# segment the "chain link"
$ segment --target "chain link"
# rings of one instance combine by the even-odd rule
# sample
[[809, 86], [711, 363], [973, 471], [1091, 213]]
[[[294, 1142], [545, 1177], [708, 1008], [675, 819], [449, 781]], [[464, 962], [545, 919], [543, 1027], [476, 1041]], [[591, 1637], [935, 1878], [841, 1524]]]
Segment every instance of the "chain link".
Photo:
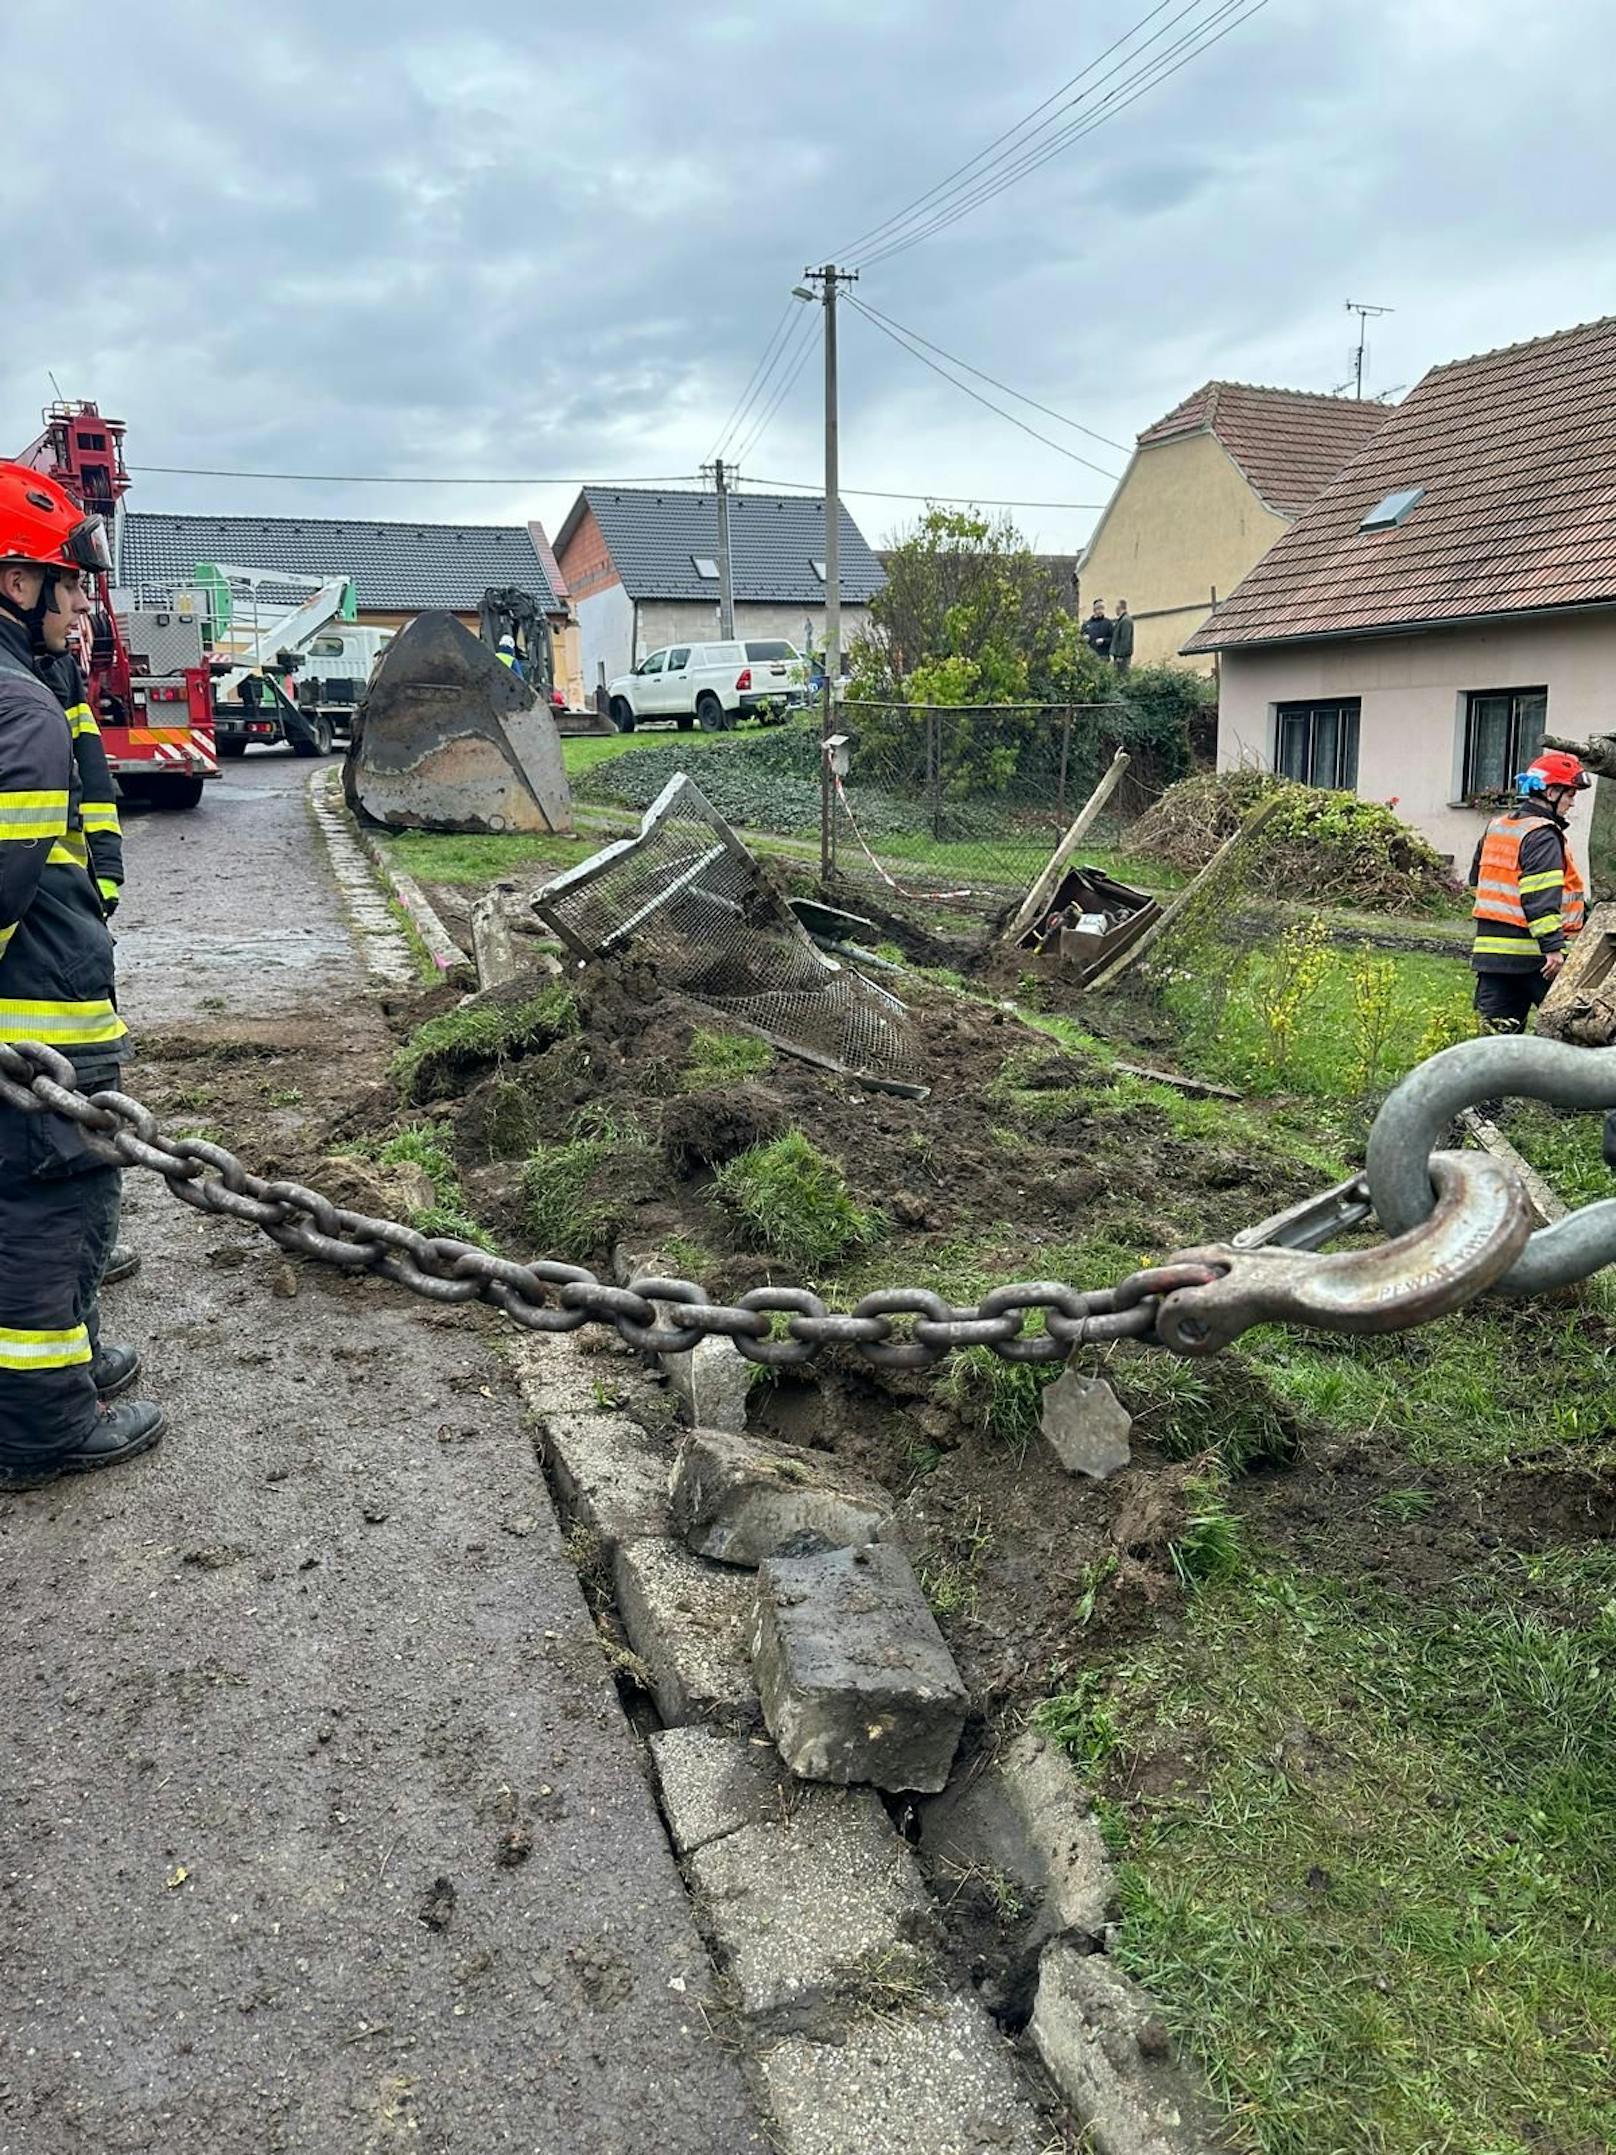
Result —
[[[630, 1347], [653, 1354], [683, 1354], [709, 1337], [727, 1338], [747, 1360], [776, 1368], [801, 1365], [829, 1348], [850, 1348], [879, 1368], [925, 1369], [964, 1347], [985, 1346], [1009, 1362], [1061, 1362], [1083, 1345], [1126, 1338], [1152, 1340], [1161, 1299], [1177, 1289], [1208, 1284], [1221, 1276], [1218, 1263], [1178, 1264], [1139, 1271], [1110, 1288], [1082, 1291], [1054, 1282], [1022, 1282], [993, 1289], [976, 1307], [956, 1307], [929, 1289], [888, 1287], [866, 1295], [848, 1312], [835, 1312], [808, 1289], [774, 1285], [751, 1290], [732, 1305], [713, 1303], [699, 1284], [678, 1278], [640, 1277], [627, 1287], [609, 1284], [585, 1267], [552, 1260], [517, 1263], [453, 1238], [428, 1236], [406, 1226], [348, 1211], [299, 1183], [258, 1178], [224, 1147], [199, 1138], [169, 1138], [146, 1106], [120, 1091], [81, 1094], [68, 1059], [42, 1044], [0, 1045], [0, 1103], [27, 1113], [55, 1113], [76, 1125], [92, 1152], [109, 1163], [159, 1174], [175, 1198], [207, 1214], [255, 1227], [283, 1249], [348, 1271], [376, 1273], [429, 1300], [450, 1304], [481, 1300], [532, 1332], [565, 1335], [587, 1324], [611, 1325]], [[1043, 1331], [1025, 1330], [1035, 1311], [1044, 1316]]]

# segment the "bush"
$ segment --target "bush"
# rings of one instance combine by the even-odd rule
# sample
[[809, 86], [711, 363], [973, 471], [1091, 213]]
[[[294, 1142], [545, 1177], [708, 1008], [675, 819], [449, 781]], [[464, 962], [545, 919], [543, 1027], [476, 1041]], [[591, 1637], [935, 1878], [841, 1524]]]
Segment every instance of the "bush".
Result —
[[1247, 888], [1270, 895], [1401, 912], [1442, 908], [1460, 889], [1445, 859], [1395, 814], [1394, 807], [1349, 794], [1307, 787], [1270, 773], [1243, 769], [1195, 776], [1173, 787], [1128, 834], [1129, 849], [1190, 873], [1205, 865], [1219, 845], [1236, 831], [1257, 802], [1278, 793], [1282, 803], [1255, 843]]
[[824, 1267], [852, 1248], [875, 1241], [886, 1225], [880, 1213], [858, 1206], [839, 1167], [798, 1131], [788, 1131], [781, 1137], [753, 1147], [723, 1167], [715, 1179], [718, 1193], [769, 1253], [805, 1267]]

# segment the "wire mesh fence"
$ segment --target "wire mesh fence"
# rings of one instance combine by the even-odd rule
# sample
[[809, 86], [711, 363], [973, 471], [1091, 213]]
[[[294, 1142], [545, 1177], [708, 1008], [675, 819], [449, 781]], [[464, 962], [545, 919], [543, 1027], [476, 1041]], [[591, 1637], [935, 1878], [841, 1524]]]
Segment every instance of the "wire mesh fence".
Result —
[[[1117, 709], [1104, 704], [953, 706], [849, 702], [837, 708], [846, 751], [826, 763], [825, 860], [831, 881], [900, 910], [919, 903], [958, 915], [960, 927], [996, 917], [1023, 895], [1105, 771], [1115, 747]], [[1148, 797], [1117, 800], [1113, 812], [1121, 820], [1137, 812]]]

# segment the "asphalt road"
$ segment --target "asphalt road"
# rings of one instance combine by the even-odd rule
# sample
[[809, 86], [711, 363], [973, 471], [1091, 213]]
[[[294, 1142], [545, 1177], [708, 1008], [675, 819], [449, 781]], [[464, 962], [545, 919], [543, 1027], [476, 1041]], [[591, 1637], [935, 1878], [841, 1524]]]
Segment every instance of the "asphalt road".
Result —
[[[0, 1742], [0, 2155], [255, 2155], [273, 2149], [333, 2155], [600, 2155], [645, 2147], [714, 2155], [765, 2146], [736, 2066], [708, 2029], [706, 1959], [538, 1473], [488, 1313], [441, 1312], [385, 1284], [293, 1265], [249, 1231], [204, 1221], [132, 1175], [131, 1222], [146, 1268], [110, 1298], [112, 1336], [137, 1340], [173, 1429], [147, 1459], [0, 1504], [0, 1629], [12, 1696]], [[191, 1097], [224, 1126], [259, 1100], [259, 1139], [373, 1073], [383, 1040], [330, 888], [304, 797], [308, 766], [268, 757], [235, 766], [193, 815], [132, 818], [129, 896], [120, 919], [125, 1000], [142, 1042], [133, 1085]]]

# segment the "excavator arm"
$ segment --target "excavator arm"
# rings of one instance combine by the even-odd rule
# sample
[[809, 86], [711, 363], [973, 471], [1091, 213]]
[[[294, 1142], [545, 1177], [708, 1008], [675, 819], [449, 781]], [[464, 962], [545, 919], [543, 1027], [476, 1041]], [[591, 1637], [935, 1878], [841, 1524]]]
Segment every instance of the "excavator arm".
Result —
[[527, 682], [541, 701], [548, 702], [555, 680], [554, 655], [549, 627], [539, 602], [529, 593], [517, 587], [493, 587], [485, 589], [480, 608], [480, 633], [482, 641], [496, 651], [503, 636], [511, 636]]

